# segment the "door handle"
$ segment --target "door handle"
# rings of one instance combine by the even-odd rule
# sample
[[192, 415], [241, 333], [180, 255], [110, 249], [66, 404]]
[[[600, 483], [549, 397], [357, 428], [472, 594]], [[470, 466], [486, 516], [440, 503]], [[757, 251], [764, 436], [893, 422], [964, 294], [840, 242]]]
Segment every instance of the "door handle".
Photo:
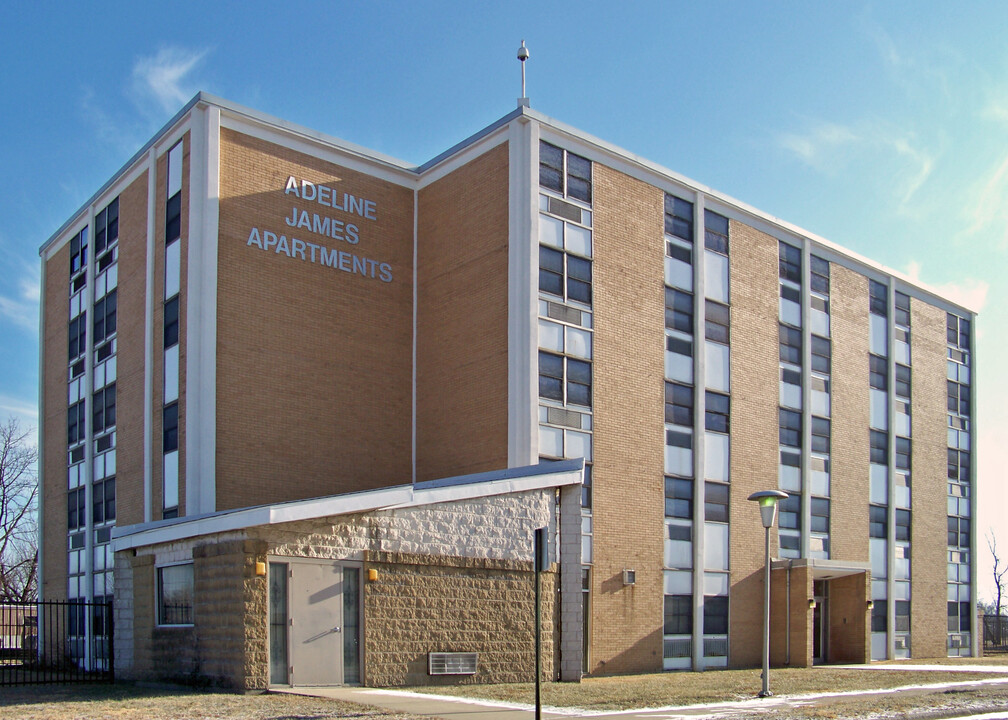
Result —
[[340, 626], [335, 626], [332, 628], [332, 632], [336, 632], [337, 633], [341, 632], [341, 630]]

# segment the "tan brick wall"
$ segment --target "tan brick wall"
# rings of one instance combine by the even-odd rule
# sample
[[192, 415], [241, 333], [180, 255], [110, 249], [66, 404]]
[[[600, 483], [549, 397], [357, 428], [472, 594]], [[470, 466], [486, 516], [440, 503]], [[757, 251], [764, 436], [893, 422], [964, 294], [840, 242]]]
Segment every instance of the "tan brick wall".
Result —
[[[783, 568], [773, 570], [771, 576], [770, 661], [773, 666], [811, 667], [813, 662], [812, 611], [808, 606], [808, 600], [813, 597], [813, 578], [808, 566], [798, 566], [791, 569], [790, 588], [788, 593], [788, 570]], [[759, 601], [759, 612], [762, 613], [762, 597]], [[762, 640], [760, 636], [758, 649], [762, 651]], [[758, 586], [762, 592], [762, 575]], [[790, 656], [786, 651], [790, 644]]]
[[[364, 583], [365, 651], [364, 684], [368, 686], [433, 685], [480, 683], [530, 682], [534, 681], [535, 575], [530, 562], [415, 556], [392, 553], [368, 553], [366, 568], [378, 568], [379, 580]], [[555, 624], [556, 572], [542, 573], [542, 616], [543, 678], [548, 681], [554, 677], [554, 641], [552, 629]], [[478, 652], [478, 673], [473, 676], [428, 676], [427, 660], [429, 652]]]
[[424, 480], [502, 468], [507, 466], [508, 350], [508, 143], [496, 147], [418, 192], [417, 427], [417, 480]]
[[828, 662], [851, 663], [867, 663], [870, 659], [870, 611], [867, 606], [870, 595], [870, 573], [858, 573], [829, 580], [829, 631]]
[[[594, 553], [591, 586], [593, 616], [591, 645], [592, 673], [623, 673], [660, 670], [662, 666], [663, 604], [664, 440], [664, 295], [663, 192], [597, 163], [593, 171], [594, 217], [593, 297], [594, 301], [593, 424], [594, 429], [593, 508]], [[622, 570], [636, 570], [636, 585], [623, 586]]]
[[[762, 631], [764, 531], [756, 504], [746, 499], [755, 491], [777, 489], [779, 380], [778, 311], [778, 240], [736, 221], [730, 222], [731, 350], [731, 412], [732, 418], [730, 516], [730, 537], [729, 664], [736, 667], [761, 664]], [[776, 532], [771, 531], [771, 557], [777, 553]]]
[[45, 541], [42, 550], [44, 576], [41, 580], [41, 594], [46, 599], [62, 599], [67, 597], [67, 474], [68, 348], [70, 252], [68, 243], [46, 262], [44, 292], [45, 313], [41, 351], [43, 380], [41, 422], [44, 428], [44, 443], [41, 449], [40, 465], [43, 471], [42, 500]]
[[147, 239], [147, 201], [148, 189], [147, 174], [143, 172], [120, 196], [117, 313], [117, 408], [116, 463], [117, 525], [128, 525], [143, 522], [144, 494], [143, 480], [144, 376]]
[[[220, 509], [332, 494], [401, 483], [410, 479], [413, 195], [406, 188], [229, 130], [222, 130], [217, 314], [217, 436], [216, 503]], [[391, 264], [391, 284], [246, 244], [253, 227]], [[376, 202], [377, 220], [364, 219], [283, 193], [288, 176], [319, 183]], [[296, 208], [358, 225], [359, 245], [287, 226], [284, 220]]]
[[911, 489], [913, 504], [911, 519], [911, 655], [918, 658], [946, 656], [947, 629], [947, 459], [946, 312], [917, 299], [911, 298], [911, 355], [912, 367], [911, 410], [912, 432]]
[[870, 444], [869, 439], [870, 420], [868, 362], [869, 306], [867, 277], [831, 262], [830, 307], [832, 342], [831, 387], [832, 420], [831, 425], [831, 488], [830, 525], [831, 559], [869, 563], [868, 516]]

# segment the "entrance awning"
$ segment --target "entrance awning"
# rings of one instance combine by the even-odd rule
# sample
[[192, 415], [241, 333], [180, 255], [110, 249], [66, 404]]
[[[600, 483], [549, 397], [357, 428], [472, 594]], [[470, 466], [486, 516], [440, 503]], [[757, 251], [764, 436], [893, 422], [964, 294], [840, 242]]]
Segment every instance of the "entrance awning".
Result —
[[782, 559], [771, 561], [771, 570], [809, 567], [814, 580], [829, 580], [849, 575], [870, 572], [871, 566], [869, 562], [861, 562], [842, 560], [807, 558], [800, 558], [792, 560]]

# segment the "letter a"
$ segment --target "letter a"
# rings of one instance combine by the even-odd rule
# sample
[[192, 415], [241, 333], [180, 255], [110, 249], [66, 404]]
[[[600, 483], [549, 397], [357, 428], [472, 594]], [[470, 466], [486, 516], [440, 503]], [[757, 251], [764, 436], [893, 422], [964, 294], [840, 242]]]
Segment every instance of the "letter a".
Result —
[[286, 185], [285, 190], [285, 194], [289, 194], [293, 193], [296, 197], [300, 197], [300, 195], [297, 184], [296, 180], [293, 176], [289, 176]]
[[264, 249], [262, 243], [259, 232], [258, 228], [253, 227], [251, 231], [247, 242], [247, 246], [256, 245], [260, 249]]

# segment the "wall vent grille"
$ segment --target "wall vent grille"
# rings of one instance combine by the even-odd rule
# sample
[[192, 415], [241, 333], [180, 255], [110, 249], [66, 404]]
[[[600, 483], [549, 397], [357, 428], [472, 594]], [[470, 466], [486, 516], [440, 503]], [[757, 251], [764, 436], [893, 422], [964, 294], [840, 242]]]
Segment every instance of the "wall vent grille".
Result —
[[477, 652], [431, 652], [428, 656], [428, 667], [429, 675], [475, 675], [477, 670]]

